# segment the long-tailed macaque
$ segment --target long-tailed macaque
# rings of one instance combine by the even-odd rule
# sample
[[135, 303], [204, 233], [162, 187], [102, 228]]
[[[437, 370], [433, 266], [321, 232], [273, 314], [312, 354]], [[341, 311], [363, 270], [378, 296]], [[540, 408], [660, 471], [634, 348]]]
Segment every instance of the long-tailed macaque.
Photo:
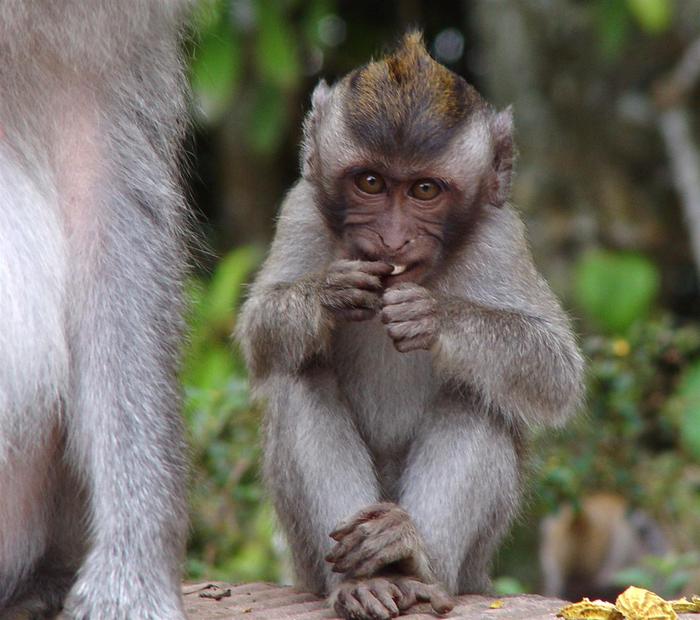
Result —
[[623, 588], [615, 581], [616, 573], [640, 563], [645, 556], [662, 556], [670, 550], [667, 538], [659, 524], [647, 513], [638, 509], [633, 510], [621, 495], [600, 492], [582, 497], [579, 510], [566, 503], [556, 512], [542, 520], [540, 530], [540, 565], [543, 574], [543, 594], [576, 601], [584, 597], [614, 601]]
[[180, 342], [185, 208], [178, 181], [177, 154], [183, 130], [184, 106], [183, 76], [178, 51], [182, 2], [166, 0], [30, 0], [3, 0], [0, 4], [0, 478], [0, 618], [50, 618], [63, 608], [63, 617], [72, 620], [183, 620], [180, 579], [186, 529], [186, 467], [179, 415], [178, 350]]
[[419, 33], [410, 33], [393, 54], [357, 69], [330, 88], [323, 80], [315, 90], [304, 130], [303, 176], [284, 201], [271, 252], [251, 290], [238, 329], [257, 395], [266, 401], [264, 471], [277, 511], [290, 543], [298, 585], [328, 596], [340, 616], [353, 619], [395, 617], [418, 600], [428, 600], [439, 613], [452, 608], [451, 594], [486, 591], [491, 556], [516, 511], [520, 490], [522, 442], [529, 426], [561, 424], [575, 408], [581, 393], [582, 361], [565, 315], [532, 264], [520, 219], [507, 203], [514, 155], [511, 111], [496, 113], [471, 86], [428, 56]]

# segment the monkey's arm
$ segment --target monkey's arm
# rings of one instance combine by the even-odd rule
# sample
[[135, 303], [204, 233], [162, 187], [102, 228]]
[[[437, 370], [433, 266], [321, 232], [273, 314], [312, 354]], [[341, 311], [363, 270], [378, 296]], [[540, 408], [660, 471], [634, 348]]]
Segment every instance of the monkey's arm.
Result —
[[[473, 243], [468, 246], [462, 269], [457, 269], [457, 276], [463, 278], [463, 294], [452, 297], [447, 293], [434, 350], [438, 367], [446, 379], [465, 382], [476, 388], [480, 396], [507, 415], [512, 415], [525, 424], [556, 423], [563, 421], [578, 406], [582, 393], [583, 362], [567, 319], [550, 289], [535, 269], [525, 238], [522, 222], [508, 207], [490, 211]], [[458, 291], [460, 285], [454, 281], [451, 288]]]
[[324, 237], [320, 217], [311, 206], [312, 196], [308, 185], [301, 181], [289, 193], [283, 203], [277, 225], [276, 234], [266, 261], [251, 288], [238, 320], [236, 335], [253, 376], [265, 375], [275, 365], [283, 365], [290, 370], [297, 370], [304, 361], [324, 351], [330, 335], [331, 321], [323, 309], [311, 283], [304, 280], [304, 275], [322, 268], [322, 258], [330, 254], [330, 240]]
[[437, 370], [445, 383], [468, 386], [489, 405], [525, 424], [555, 424], [564, 420], [576, 407], [581, 397], [583, 362], [567, 320], [550, 289], [535, 269], [525, 241], [522, 223], [509, 208], [490, 211], [446, 279], [437, 284], [433, 291], [410, 285], [391, 289], [385, 293], [383, 318], [398, 349], [429, 348], [434, 352]]
[[335, 260], [332, 240], [318, 210], [308, 204], [314, 200], [307, 183], [301, 180], [289, 194], [283, 205], [272, 248], [243, 308], [236, 333], [254, 377], [263, 378], [272, 371], [297, 373], [309, 360], [326, 355], [336, 319], [351, 320], [365, 320], [374, 316], [380, 305], [379, 297], [382, 286], [380, 277], [390, 272], [392, 266], [379, 262]]

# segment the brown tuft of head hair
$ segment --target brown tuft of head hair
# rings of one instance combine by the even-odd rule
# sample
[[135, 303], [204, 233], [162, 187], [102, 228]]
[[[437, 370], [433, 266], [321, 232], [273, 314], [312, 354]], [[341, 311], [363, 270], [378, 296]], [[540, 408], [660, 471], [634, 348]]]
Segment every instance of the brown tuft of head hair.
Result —
[[346, 101], [346, 116], [349, 127], [357, 139], [379, 152], [394, 154], [399, 152], [430, 155], [442, 149], [453, 135], [455, 130], [475, 109], [484, 105], [477, 91], [462, 78], [434, 60], [427, 52], [420, 32], [413, 31], [406, 34], [395, 51], [381, 59], [359, 68], [347, 76], [348, 90]]

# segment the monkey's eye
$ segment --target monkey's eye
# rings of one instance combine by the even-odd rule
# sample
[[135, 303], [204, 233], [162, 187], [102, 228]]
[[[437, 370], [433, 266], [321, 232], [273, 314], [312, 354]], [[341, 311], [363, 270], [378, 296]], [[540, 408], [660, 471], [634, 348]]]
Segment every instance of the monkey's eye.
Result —
[[430, 200], [436, 197], [442, 190], [438, 183], [430, 179], [422, 179], [413, 184], [409, 193], [414, 197], [420, 200]]
[[356, 175], [354, 178], [355, 185], [363, 192], [369, 194], [378, 194], [384, 191], [385, 187], [385, 182], [381, 176], [372, 172], [363, 172]]

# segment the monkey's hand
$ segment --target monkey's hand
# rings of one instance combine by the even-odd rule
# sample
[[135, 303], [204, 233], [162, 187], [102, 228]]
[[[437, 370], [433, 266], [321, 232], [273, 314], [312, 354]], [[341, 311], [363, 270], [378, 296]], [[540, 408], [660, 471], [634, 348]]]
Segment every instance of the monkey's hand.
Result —
[[413, 578], [402, 576], [387, 576], [365, 579], [344, 581], [335, 589], [329, 598], [329, 603], [340, 617], [349, 620], [385, 620], [396, 617], [418, 602], [429, 602], [434, 611], [441, 615], [449, 612], [455, 607], [455, 602], [438, 584], [426, 584]]
[[407, 352], [422, 349], [430, 349], [437, 337], [438, 329], [438, 305], [432, 293], [427, 289], [417, 284], [411, 283], [401, 283], [384, 291], [382, 299], [382, 310], [381, 314], [382, 322], [386, 324], [388, 333], [394, 342], [395, 348], [400, 352]]
[[325, 559], [332, 564], [332, 572], [344, 573], [349, 577], [368, 578], [390, 565], [398, 572], [416, 577], [426, 582], [434, 582], [435, 578], [421, 537], [407, 512], [394, 503], [386, 502], [372, 505], [362, 510], [346, 521], [329, 535], [337, 542]]
[[373, 318], [381, 306], [380, 298], [383, 286], [380, 277], [390, 274], [393, 269], [391, 265], [379, 261], [337, 260], [330, 265], [322, 277], [320, 296], [322, 305], [330, 310], [340, 318], [352, 321], [363, 321]]

